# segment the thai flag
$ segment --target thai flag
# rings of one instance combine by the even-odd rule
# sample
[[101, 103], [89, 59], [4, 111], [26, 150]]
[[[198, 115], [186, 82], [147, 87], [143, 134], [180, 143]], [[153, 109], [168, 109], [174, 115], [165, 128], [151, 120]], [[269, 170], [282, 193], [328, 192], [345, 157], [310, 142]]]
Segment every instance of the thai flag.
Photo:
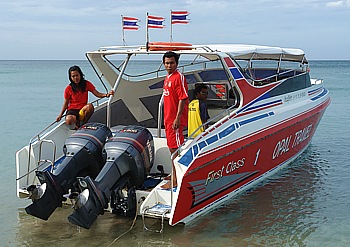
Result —
[[189, 14], [189, 12], [187, 11], [171, 11], [171, 24], [188, 24], [189, 22], [187, 18], [187, 17]]
[[148, 15], [147, 18], [148, 19], [147, 22], [147, 27], [150, 28], [157, 28], [161, 29], [165, 28], [165, 25], [163, 23], [165, 20], [165, 18], [163, 17]]
[[138, 26], [137, 22], [139, 22], [139, 19], [138, 18], [130, 17], [124, 17], [123, 15], [123, 30], [138, 30], [139, 26]]

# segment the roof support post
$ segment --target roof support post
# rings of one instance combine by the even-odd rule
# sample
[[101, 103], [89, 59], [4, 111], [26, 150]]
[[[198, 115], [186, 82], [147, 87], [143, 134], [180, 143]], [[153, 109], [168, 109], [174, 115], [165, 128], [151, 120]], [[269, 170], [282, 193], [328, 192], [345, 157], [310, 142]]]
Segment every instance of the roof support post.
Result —
[[[119, 74], [113, 87], [113, 90], [115, 93], [120, 82], [125, 70], [129, 60], [131, 56], [131, 54], [127, 54], [127, 56], [125, 60], [122, 68], [120, 74]], [[114, 96], [110, 97], [109, 97], [107, 105], [107, 127], [111, 128], [111, 107], [110, 107], [112, 100]]]

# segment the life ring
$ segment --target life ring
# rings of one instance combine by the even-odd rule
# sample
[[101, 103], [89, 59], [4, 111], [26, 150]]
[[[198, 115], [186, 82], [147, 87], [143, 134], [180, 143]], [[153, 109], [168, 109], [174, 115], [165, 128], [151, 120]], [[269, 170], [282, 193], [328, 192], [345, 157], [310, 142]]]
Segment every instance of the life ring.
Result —
[[186, 50], [191, 50], [192, 48], [192, 44], [179, 42], [149, 42], [147, 45], [147, 49], [150, 51], [169, 51]]
[[216, 89], [216, 97], [222, 99], [224, 99], [226, 95], [226, 90], [225, 85], [217, 84], [215, 85], [214, 85]]

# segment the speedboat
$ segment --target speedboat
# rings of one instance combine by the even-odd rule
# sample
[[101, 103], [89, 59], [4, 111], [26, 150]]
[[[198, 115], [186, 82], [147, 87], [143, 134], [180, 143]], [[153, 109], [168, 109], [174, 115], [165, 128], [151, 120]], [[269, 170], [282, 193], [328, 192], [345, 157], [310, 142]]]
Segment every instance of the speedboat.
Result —
[[[114, 89], [115, 95], [104, 101], [94, 101], [95, 111], [88, 123], [77, 130], [72, 130], [63, 122], [53, 123], [31, 139], [28, 145], [16, 152], [17, 186], [17, 197], [31, 197], [32, 203], [26, 209], [27, 213], [44, 220], [48, 219], [55, 209], [67, 201], [74, 202], [74, 208], [68, 219], [71, 223], [89, 229], [100, 214], [108, 212], [124, 215], [139, 215], [143, 218], [144, 229], [163, 231], [164, 220], [172, 226], [181, 223], [187, 223], [213, 209], [233, 196], [260, 182], [301, 155], [308, 146], [330, 101], [329, 91], [323, 86], [323, 79], [310, 79], [310, 68], [303, 50], [298, 49], [253, 45], [228, 44], [194, 45], [183, 43], [156, 42], [137, 46], [116, 46], [102, 47], [95, 51], [87, 52], [86, 56], [97, 76], [106, 89]], [[179, 69], [187, 79], [190, 100], [197, 82], [208, 86], [208, 97], [206, 101], [211, 118], [205, 123], [205, 130], [198, 134], [202, 126], [190, 135], [185, 134], [185, 141], [176, 152], [177, 156], [173, 161], [167, 146], [163, 122], [163, 83], [166, 73], [161, 61], [164, 53], [170, 49], [180, 55]], [[150, 229], [147, 223], [147, 218], [160, 218], [160, 228]], [[171, 189], [163, 189], [162, 185], [168, 182], [165, 178], [176, 171], [176, 182], [171, 175]]]

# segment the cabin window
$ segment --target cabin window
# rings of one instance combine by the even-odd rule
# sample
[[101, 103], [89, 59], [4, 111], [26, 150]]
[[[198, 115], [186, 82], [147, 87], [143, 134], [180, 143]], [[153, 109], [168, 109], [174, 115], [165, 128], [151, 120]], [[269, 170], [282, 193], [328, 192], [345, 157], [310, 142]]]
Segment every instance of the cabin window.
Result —
[[[204, 82], [202, 83], [208, 86], [208, 96], [206, 102], [208, 108], [227, 108], [237, 104], [237, 97], [236, 90], [231, 89], [228, 84], [229, 83], [221, 82]], [[194, 99], [194, 89], [195, 85], [193, 85], [193, 88], [190, 93], [190, 99]]]
[[240, 68], [240, 70], [248, 82], [255, 86], [261, 86], [295, 76], [299, 75], [307, 71], [307, 64], [303, 64], [299, 62], [292, 61], [274, 60], [259, 60], [259, 56], [250, 59], [242, 60], [235, 60]]

